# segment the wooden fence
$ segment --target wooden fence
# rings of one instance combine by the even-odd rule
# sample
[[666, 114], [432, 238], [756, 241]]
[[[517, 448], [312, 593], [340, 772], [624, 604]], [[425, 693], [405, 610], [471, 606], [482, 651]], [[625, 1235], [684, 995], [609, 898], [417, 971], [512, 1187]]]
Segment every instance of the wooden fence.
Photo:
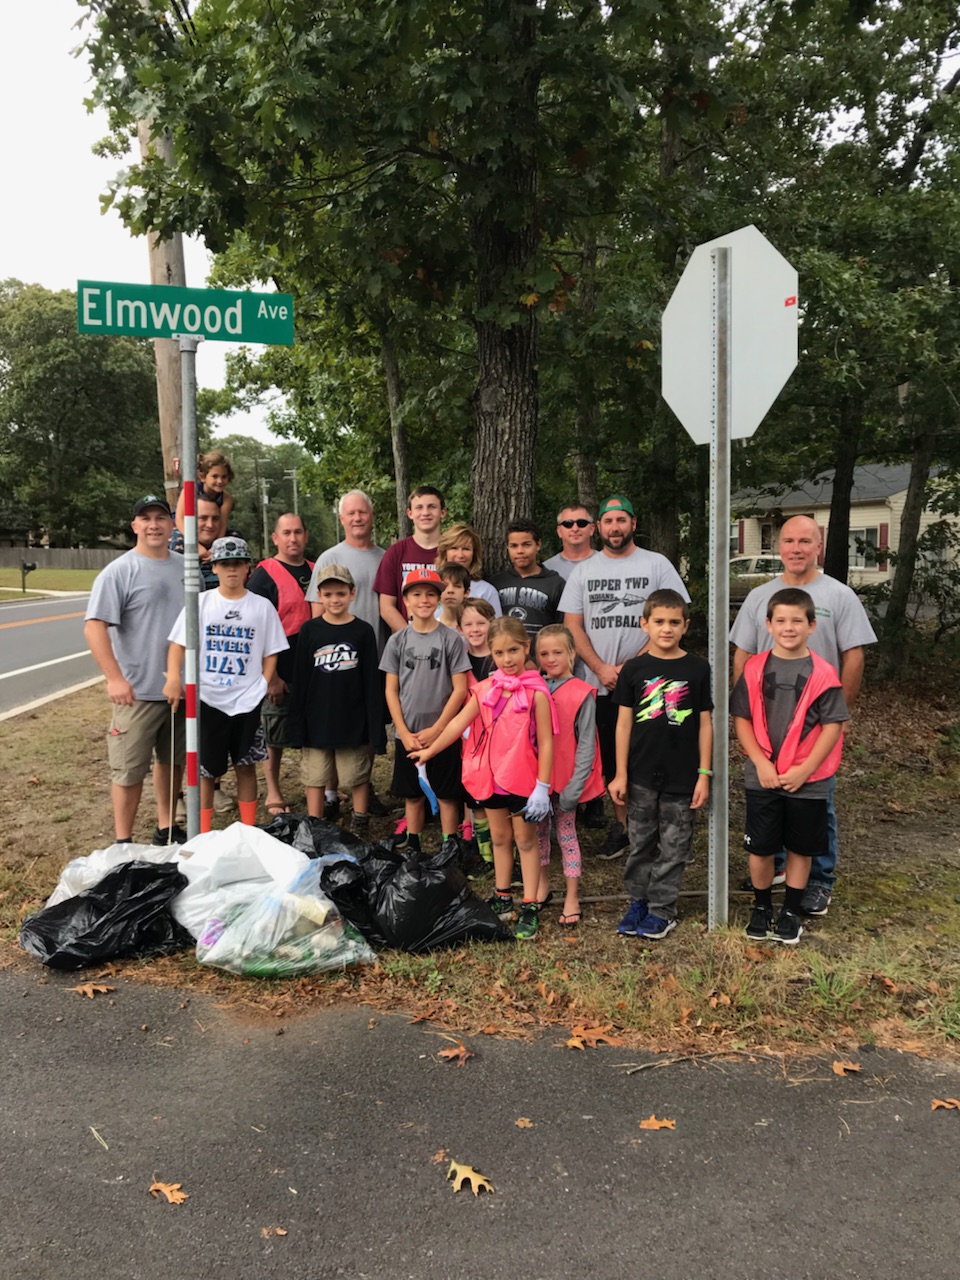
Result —
[[122, 555], [124, 551], [95, 548], [75, 549], [71, 548], [15, 547], [0, 547], [0, 568], [11, 568], [20, 569], [21, 562], [35, 563], [38, 569], [101, 569], [113, 560]]

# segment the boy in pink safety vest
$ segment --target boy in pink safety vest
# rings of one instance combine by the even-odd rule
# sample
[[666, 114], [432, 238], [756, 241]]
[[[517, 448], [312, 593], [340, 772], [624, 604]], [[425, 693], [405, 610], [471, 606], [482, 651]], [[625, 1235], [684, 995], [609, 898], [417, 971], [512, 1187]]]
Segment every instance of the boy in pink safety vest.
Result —
[[[738, 739], [745, 752], [746, 821], [745, 846], [749, 854], [755, 902], [746, 934], [754, 940], [772, 939], [787, 945], [796, 945], [802, 933], [799, 918], [800, 901], [807, 884], [812, 858], [827, 848], [827, 804], [829, 780], [838, 768], [842, 749], [843, 723], [850, 718], [835, 668], [808, 648], [807, 641], [816, 626], [815, 604], [809, 594], [798, 587], [775, 591], [767, 605], [766, 627], [775, 640], [772, 650], [749, 658], [731, 697], [731, 710]], [[772, 888], [775, 852], [787, 849], [785, 902], [774, 929], [772, 919]]]

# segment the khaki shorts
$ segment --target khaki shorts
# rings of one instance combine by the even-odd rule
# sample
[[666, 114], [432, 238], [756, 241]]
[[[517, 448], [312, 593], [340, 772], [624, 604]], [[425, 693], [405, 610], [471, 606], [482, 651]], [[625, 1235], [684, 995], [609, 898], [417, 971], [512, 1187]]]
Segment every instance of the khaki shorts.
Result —
[[273, 703], [268, 695], [264, 697], [261, 710], [261, 717], [267, 746], [280, 749], [288, 747], [289, 743], [287, 735], [288, 692], [279, 705]]
[[333, 786], [334, 778], [338, 779], [339, 787], [350, 789], [369, 783], [372, 770], [372, 757], [369, 745], [330, 749], [306, 748], [302, 749], [301, 778], [304, 787], [328, 789]]
[[[169, 765], [171, 757], [171, 711], [167, 701], [138, 701], [130, 705], [115, 705], [107, 739], [111, 781], [120, 786], [135, 786], [142, 782], [149, 771], [155, 754], [157, 762]], [[175, 765], [182, 766], [185, 760], [185, 720], [184, 707], [182, 701], [173, 721], [173, 753]]]

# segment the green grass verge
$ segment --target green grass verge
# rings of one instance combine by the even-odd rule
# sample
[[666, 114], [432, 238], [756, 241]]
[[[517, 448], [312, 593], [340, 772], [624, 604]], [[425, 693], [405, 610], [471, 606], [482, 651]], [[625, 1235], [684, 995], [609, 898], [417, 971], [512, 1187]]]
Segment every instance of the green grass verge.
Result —
[[[89, 590], [99, 571], [94, 569], [40, 569], [27, 575], [26, 585], [29, 590], [38, 591], [82, 591]], [[0, 588], [5, 596], [9, 590], [14, 590], [19, 596], [21, 589], [21, 574], [18, 569], [8, 568], [0, 568]]]

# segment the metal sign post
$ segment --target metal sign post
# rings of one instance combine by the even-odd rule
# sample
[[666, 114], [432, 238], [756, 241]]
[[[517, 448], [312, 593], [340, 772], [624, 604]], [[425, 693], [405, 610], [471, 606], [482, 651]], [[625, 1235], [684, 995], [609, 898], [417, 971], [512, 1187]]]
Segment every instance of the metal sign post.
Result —
[[709, 630], [714, 699], [714, 774], [709, 815], [709, 929], [728, 922], [729, 811], [729, 756], [727, 722], [729, 695], [729, 622], [730, 440], [752, 436], [797, 363], [797, 273], [754, 226], [748, 226], [696, 247], [664, 312], [662, 326], [662, 394], [694, 442], [710, 446]]
[[197, 398], [196, 353], [202, 339], [191, 335], [178, 335], [181, 367], [182, 399], [182, 426], [184, 513], [184, 553], [185, 667], [184, 696], [186, 723], [186, 806], [188, 839], [200, 833], [199, 758], [198, 752], [199, 722], [198, 670], [199, 658], [199, 589], [200, 578], [196, 496], [197, 434], [196, 402]]
[[[709, 594], [709, 659], [711, 666], [715, 707], [725, 709], [729, 701], [729, 665], [728, 661], [729, 591], [731, 339], [732, 249], [725, 247], [712, 250], [713, 298], [713, 407], [710, 449], [710, 512], [708, 564], [712, 588]], [[721, 718], [715, 728], [713, 754], [713, 780], [709, 813], [708, 928], [712, 931], [728, 920], [729, 811], [729, 743]]]

